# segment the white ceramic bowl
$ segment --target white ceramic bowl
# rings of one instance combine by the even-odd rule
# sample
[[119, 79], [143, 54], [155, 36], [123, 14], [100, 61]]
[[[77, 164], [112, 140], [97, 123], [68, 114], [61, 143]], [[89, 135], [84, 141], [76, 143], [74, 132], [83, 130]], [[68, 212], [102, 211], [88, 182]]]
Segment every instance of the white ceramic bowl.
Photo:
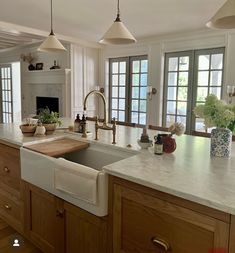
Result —
[[147, 148], [152, 146], [152, 141], [151, 140], [147, 143], [141, 142], [139, 138], [137, 141], [137, 142], [139, 146], [143, 149], [147, 149]]

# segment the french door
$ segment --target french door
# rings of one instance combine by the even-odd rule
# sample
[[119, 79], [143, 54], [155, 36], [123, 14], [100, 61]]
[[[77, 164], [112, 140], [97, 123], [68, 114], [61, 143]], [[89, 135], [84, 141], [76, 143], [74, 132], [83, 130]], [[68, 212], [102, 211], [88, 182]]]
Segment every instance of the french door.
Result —
[[215, 94], [220, 99], [222, 95], [223, 72], [224, 68], [224, 48], [218, 48], [214, 49], [210, 49], [190, 51], [171, 53], [167, 53], [165, 59], [164, 95], [163, 125], [167, 127], [176, 122], [182, 122], [186, 127], [186, 133], [190, 134], [195, 130], [204, 132], [208, 130], [204, 128], [203, 119], [196, 118], [193, 112], [193, 109], [196, 105], [205, 103], [205, 98], [210, 94]]
[[5, 65], [0, 65], [0, 122], [3, 123], [9, 123], [13, 122], [13, 105], [12, 86], [12, 68], [11, 64], [3, 64]]
[[110, 118], [116, 118], [120, 122], [134, 123], [142, 125], [146, 125], [147, 109], [147, 95], [148, 73], [148, 61], [147, 56], [136, 56], [132, 57], [114, 58], [109, 60], [110, 72], [109, 78], [110, 84], [110, 89], [109, 96], [110, 100], [109, 107], [109, 112]]

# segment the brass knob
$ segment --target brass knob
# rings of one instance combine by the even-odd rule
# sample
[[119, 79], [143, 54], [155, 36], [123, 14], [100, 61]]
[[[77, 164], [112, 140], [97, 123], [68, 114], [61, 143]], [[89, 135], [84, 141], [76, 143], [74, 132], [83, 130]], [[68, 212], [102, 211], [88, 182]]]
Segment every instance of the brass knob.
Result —
[[155, 246], [159, 246], [165, 250], [165, 251], [169, 251], [170, 249], [170, 244], [166, 241], [162, 239], [155, 237], [154, 236], [151, 240], [152, 242]]
[[4, 207], [5, 209], [10, 210], [11, 210], [11, 206], [7, 204], [5, 204]]
[[56, 216], [59, 217], [63, 218], [64, 216], [64, 210], [56, 210]]
[[3, 170], [4, 168], [4, 172], [9, 173], [10, 171], [8, 167], [4, 167]]

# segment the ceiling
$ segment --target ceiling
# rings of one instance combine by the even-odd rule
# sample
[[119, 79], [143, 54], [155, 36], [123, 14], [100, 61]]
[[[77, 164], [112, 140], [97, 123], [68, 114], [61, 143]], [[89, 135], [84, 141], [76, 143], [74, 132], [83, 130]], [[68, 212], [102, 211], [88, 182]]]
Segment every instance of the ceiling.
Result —
[[[128, 28], [138, 40], [148, 37], [155, 37], [160, 35], [193, 31], [205, 29], [205, 24], [227, 0], [120, 0], [121, 14], [121, 18]], [[116, 16], [116, 6], [117, 0], [56, 0], [53, 2], [54, 10], [54, 33], [75, 38], [80, 38], [94, 42], [98, 41], [109, 27]], [[49, 32], [50, 24], [50, 0], [1, 0], [0, 17], [0, 21]], [[5, 43], [7, 47], [12, 44], [21, 43], [23, 37], [27, 42], [30, 38], [24, 33], [21, 38], [17, 33], [12, 35], [5, 32], [0, 32], [0, 49]], [[38, 39], [38, 37], [31, 36], [31, 40]]]
[[14, 47], [31, 43], [38, 41], [42, 39], [42, 37], [37, 35], [29, 34], [17, 31], [10, 30], [6, 29], [0, 29], [0, 50]]

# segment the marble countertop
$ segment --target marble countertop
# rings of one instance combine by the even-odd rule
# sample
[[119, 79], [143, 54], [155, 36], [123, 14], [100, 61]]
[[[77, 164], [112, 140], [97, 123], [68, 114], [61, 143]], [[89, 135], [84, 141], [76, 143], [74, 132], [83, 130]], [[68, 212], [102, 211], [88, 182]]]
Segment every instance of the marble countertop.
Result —
[[183, 135], [180, 137], [176, 137], [177, 148], [173, 154], [164, 154], [159, 156], [153, 154], [153, 148], [143, 151], [138, 155], [104, 167], [105, 171], [110, 174], [145, 186], [177, 196], [210, 207], [235, 215], [235, 143], [233, 143], [233, 148], [232, 156], [228, 159], [226, 158], [210, 157], [210, 139], [201, 137]]
[[[74, 136], [74, 138], [80, 138], [82, 134], [72, 133], [65, 129], [69, 127], [67, 126], [73, 125], [73, 120], [66, 118], [62, 120], [62, 126], [58, 127], [54, 134], [41, 137], [34, 137], [36, 136], [29, 137], [25, 137], [22, 133], [19, 127], [21, 123], [7, 124], [0, 124], [0, 140], [3, 140], [19, 146], [25, 145], [37, 142], [45, 141], [56, 138], [60, 138], [62, 136], [66, 135], [70, 136]], [[139, 128], [134, 128], [122, 126], [117, 126], [117, 131], [116, 140], [117, 144], [114, 146], [127, 148], [125, 147], [129, 144], [132, 144], [132, 149], [139, 150], [140, 148], [137, 143], [137, 138], [139, 138], [143, 130]], [[112, 131], [99, 130], [99, 138], [98, 142], [105, 144], [112, 144]], [[94, 137], [95, 127], [94, 122], [89, 121], [87, 124], [87, 130], [93, 134], [87, 136], [86, 140], [92, 140], [93, 142]], [[154, 131], [151, 132], [154, 134]]]
[[[108, 165], [103, 168], [108, 174], [112, 175], [158, 190], [198, 203], [235, 215], [235, 142], [233, 142], [232, 153], [231, 158], [210, 158], [210, 139], [201, 137], [190, 136], [184, 135], [176, 138], [177, 148], [173, 154], [165, 154], [158, 156], [153, 153], [153, 147], [146, 150], [140, 150], [136, 140], [141, 136], [142, 129], [121, 126], [117, 126], [117, 145], [112, 145], [112, 131], [99, 130], [99, 139], [98, 143], [114, 146], [117, 148], [123, 148], [142, 151], [136, 155], [121, 161]], [[38, 137], [23, 137], [18, 124], [0, 125], [0, 139], [7, 141], [20, 146], [43, 141], [53, 138], [60, 138], [65, 135], [70, 136], [70, 138], [80, 138], [79, 136], [67, 133], [61, 130], [57, 131], [53, 135], [40, 138]], [[94, 122], [88, 122], [88, 130], [94, 133]], [[73, 124], [73, 120], [65, 120], [63, 127]], [[152, 140], [157, 131], [149, 130], [148, 133]], [[91, 135], [88, 140], [94, 142]], [[132, 148], [127, 148], [127, 144], [131, 144]]]

